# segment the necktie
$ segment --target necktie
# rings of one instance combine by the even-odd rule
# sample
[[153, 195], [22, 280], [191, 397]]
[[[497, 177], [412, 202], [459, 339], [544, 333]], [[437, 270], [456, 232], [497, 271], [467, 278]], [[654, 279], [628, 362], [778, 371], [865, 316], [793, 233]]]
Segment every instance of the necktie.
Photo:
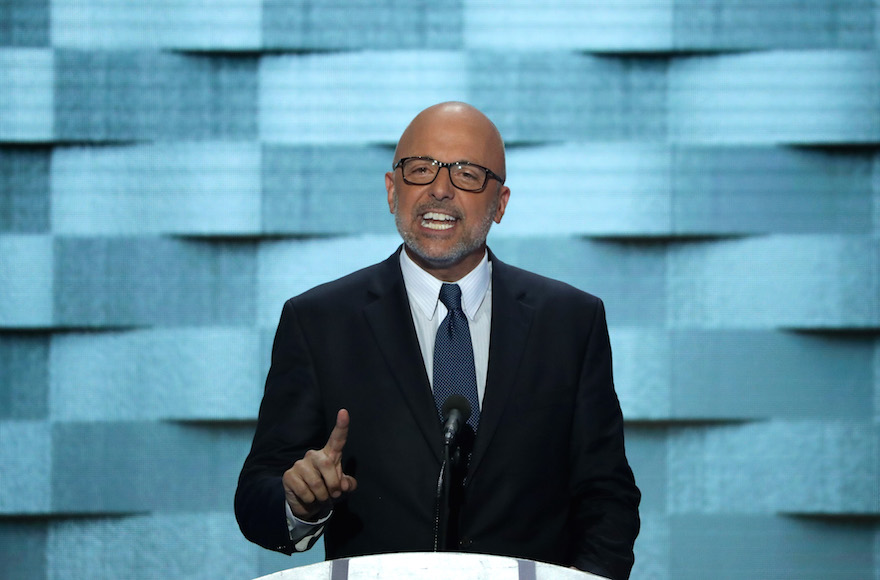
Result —
[[443, 284], [441, 288], [439, 298], [448, 310], [447, 316], [441, 323], [437, 332], [434, 351], [433, 386], [436, 404], [442, 420], [442, 407], [449, 395], [459, 395], [465, 397], [471, 405], [472, 413], [467, 422], [475, 433], [479, 422], [479, 405], [473, 349], [468, 322], [461, 306], [461, 290], [457, 284]]

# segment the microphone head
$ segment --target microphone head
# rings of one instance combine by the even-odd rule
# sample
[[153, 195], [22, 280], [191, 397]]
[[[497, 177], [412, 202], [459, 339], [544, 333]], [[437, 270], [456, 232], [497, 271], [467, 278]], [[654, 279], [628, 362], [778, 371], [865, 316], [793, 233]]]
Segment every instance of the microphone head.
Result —
[[448, 418], [450, 414], [453, 410], [457, 410], [462, 416], [462, 422], [466, 422], [470, 417], [472, 413], [472, 408], [468, 400], [464, 396], [454, 394], [449, 396], [444, 403], [442, 409], [443, 418]]

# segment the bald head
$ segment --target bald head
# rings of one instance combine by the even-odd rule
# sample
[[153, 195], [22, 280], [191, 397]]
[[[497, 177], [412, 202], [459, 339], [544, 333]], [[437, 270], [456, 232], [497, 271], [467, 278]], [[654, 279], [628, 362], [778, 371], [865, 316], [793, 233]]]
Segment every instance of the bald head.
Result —
[[[460, 102], [444, 102], [430, 107], [419, 113], [406, 128], [399, 141], [394, 156], [395, 162], [403, 157], [416, 156], [428, 156], [445, 162], [460, 161], [468, 161], [488, 168], [500, 176], [506, 176], [505, 156], [503, 140], [496, 126], [478, 109], [468, 104]], [[456, 151], [468, 152], [469, 157], [456, 157]]]

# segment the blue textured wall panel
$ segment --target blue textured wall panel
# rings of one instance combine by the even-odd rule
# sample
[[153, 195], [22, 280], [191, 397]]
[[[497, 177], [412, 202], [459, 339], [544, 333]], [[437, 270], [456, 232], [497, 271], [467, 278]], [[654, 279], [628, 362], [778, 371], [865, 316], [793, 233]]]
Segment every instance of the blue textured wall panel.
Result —
[[229, 50], [252, 50], [261, 47], [261, 0], [217, 0], [210, 2], [186, 0], [165, 0], [161, 3], [94, 0], [51, 0], [52, 44], [57, 47], [98, 49], [163, 48]]
[[471, 102], [483, 110], [495, 122], [505, 139], [512, 142], [523, 141], [664, 141], [667, 133], [667, 60], [662, 58], [646, 58], [592, 55], [564, 52], [499, 52], [476, 52], [468, 55]]
[[0, 419], [39, 419], [48, 417], [49, 389], [49, 339], [47, 335], [31, 333], [11, 334], [0, 334]]
[[18, 521], [0, 521], [0, 576], [6, 580], [43, 580], [48, 578], [45, 564], [47, 549], [48, 521]]
[[786, 143], [872, 143], [880, 141], [880, 57], [876, 51], [782, 51], [778, 52], [694, 57], [674, 60], [669, 71], [669, 131], [672, 142], [696, 143], [759, 144]]
[[666, 252], [664, 247], [652, 244], [626, 244], [601, 242], [574, 237], [507, 238], [499, 236], [490, 244], [500, 260], [563, 281], [598, 296], [605, 301], [609, 324], [654, 326], [663, 325], [666, 320]]
[[454, 49], [462, 46], [462, 0], [456, 0], [440, 4], [415, 0], [386, 0], [380, 3], [369, 3], [358, 0], [263, 0], [263, 42], [266, 49], [393, 49]]
[[0, 93], [0, 142], [43, 142], [51, 140], [53, 136], [54, 76], [54, 55], [50, 50], [29, 48], [12, 49], [0, 47], [0, 85], [3, 89]]
[[44, 475], [48, 480], [50, 473], [64, 475], [51, 478], [51, 505], [55, 512], [81, 514], [163, 512], [207, 512], [226, 511], [231, 504], [241, 464], [249, 449], [253, 431], [250, 422], [213, 427], [198, 423], [117, 422], [116, 421], [56, 423], [52, 429], [51, 470]]
[[871, 420], [775, 421], [740, 425], [679, 428], [671, 431], [668, 446], [668, 510], [672, 513], [752, 514], [785, 512], [807, 514], [851, 514], [880, 515], [880, 464], [880, 430]]
[[768, 328], [777, 326], [799, 328], [876, 328], [880, 322], [880, 257], [880, 246], [874, 239], [852, 236], [775, 236], [711, 243], [685, 244], [672, 248], [669, 255], [668, 304], [669, 323], [675, 327], [734, 328]]
[[52, 240], [49, 236], [39, 235], [0, 235], [0, 294], [3, 298], [0, 302], [0, 328], [22, 328], [45, 327], [52, 323], [53, 265], [53, 253]]
[[868, 49], [875, 47], [874, 30], [876, 3], [870, 0], [774, 0], [770, 3], [753, 0], [675, 0], [674, 19], [674, 37], [677, 48], [715, 50], [806, 48]]
[[0, 149], [0, 232], [43, 233], [49, 231], [49, 181], [48, 177], [50, 154], [49, 148], [10, 148]]
[[737, 580], [743, 578], [796, 578], [800, 580], [862, 580], [869, 579], [876, 565], [873, 560], [875, 524], [847, 521], [817, 521], [781, 517], [726, 514], [722, 516], [674, 516], [670, 518], [670, 570], [667, 578], [711, 578], [719, 580]]
[[342, 146], [301, 146], [267, 145], [263, 151], [262, 178], [262, 215], [263, 231], [270, 234], [279, 233], [334, 235], [361, 235], [374, 233], [393, 234], [396, 230], [386, 200], [384, 173], [391, 170], [393, 151], [386, 147]]
[[641, 51], [670, 49], [673, 44], [672, 29], [674, 0], [620, 0], [613, 2], [572, 2], [565, 0], [545, 0], [539, 6], [532, 2], [519, 0], [466, 0], [464, 14], [464, 40], [467, 47], [473, 49], [506, 50], [558, 50]]
[[49, 0], [5, 0], [0, 9], [0, 46], [27, 46], [32, 47], [49, 45]]
[[48, 578], [60, 580], [67, 578], [105, 578], [122, 577], [133, 580], [142, 580], [169, 577], [205, 580], [220, 578], [254, 578], [258, 572], [252, 549], [240, 537], [233, 517], [228, 514], [183, 513], [100, 519], [77, 518], [55, 523], [50, 527], [47, 542], [50, 555], [47, 562]]
[[262, 364], [267, 355], [261, 349], [261, 333], [252, 327], [228, 328], [212, 326], [205, 328], [160, 329], [112, 333], [73, 333], [53, 337], [51, 345], [51, 366], [52, 420], [64, 421], [169, 420], [226, 420], [255, 418], [262, 390], [258, 388], [268, 367]]
[[155, 233], [175, 233], [197, 235], [255, 234], [260, 232], [261, 198], [260, 174], [261, 156], [258, 144], [245, 142], [167, 143], [120, 147], [60, 147], [53, 150], [51, 176], [52, 203], [51, 210], [53, 231], [58, 234], [101, 235], [133, 235]]
[[5, 420], [0, 423], [0, 464], [3, 468], [0, 484], [0, 515], [22, 516], [29, 514], [47, 514], [55, 507], [52, 503], [51, 478], [52, 459], [51, 450], [52, 441], [51, 426], [43, 421]]
[[260, 60], [259, 123], [261, 140], [270, 143], [395, 143], [412, 117], [429, 104], [447, 100], [466, 100], [468, 58], [465, 54], [449, 51], [396, 51], [392, 52], [350, 52], [319, 54], [265, 56]]
[[55, 239], [54, 264], [56, 290], [54, 296], [54, 310], [57, 324], [68, 326], [130, 326], [160, 324], [170, 326], [218, 324], [223, 325], [249, 324], [255, 320], [254, 290], [256, 268], [254, 245], [249, 243], [223, 242], [212, 243], [147, 237], [134, 238], [87, 238], [65, 237]]
[[[286, 300], [319, 284], [331, 281], [389, 257], [401, 244], [400, 237], [395, 234], [384, 236], [355, 236], [325, 239], [289, 240], [261, 243], [258, 250], [258, 322], [260, 326], [274, 331], [278, 323], [282, 307]], [[331, 261], [326, 258], [333, 255]]]
[[701, 330], [652, 330], [647, 328], [611, 326], [610, 330], [615, 360], [615, 383], [625, 416], [632, 420], [694, 420], [790, 418], [845, 419], [871, 420], [874, 413], [876, 339], [867, 337], [808, 335], [769, 331]]
[[869, 234], [872, 230], [872, 168], [876, 155], [870, 151], [856, 152], [849, 150], [761, 147], [686, 147], [674, 147], [671, 174], [674, 189], [671, 212], [675, 232], [687, 234], [800, 233], [834, 233]]
[[57, 50], [55, 54], [56, 63], [55, 114], [55, 136], [60, 140], [83, 141], [114, 141], [160, 139], [198, 140], [215, 139], [252, 139], [256, 136], [257, 58], [248, 56], [213, 57], [142, 51], [103, 51]]

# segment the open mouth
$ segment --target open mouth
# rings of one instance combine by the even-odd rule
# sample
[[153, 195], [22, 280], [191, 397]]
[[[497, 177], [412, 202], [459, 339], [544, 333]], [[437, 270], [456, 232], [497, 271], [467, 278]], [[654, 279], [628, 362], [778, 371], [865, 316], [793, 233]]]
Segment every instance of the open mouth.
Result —
[[424, 214], [423, 213], [421, 225], [426, 228], [434, 230], [446, 230], [451, 229], [455, 224], [458, 219], [445, 213], [433, 212], [428, 212]]

